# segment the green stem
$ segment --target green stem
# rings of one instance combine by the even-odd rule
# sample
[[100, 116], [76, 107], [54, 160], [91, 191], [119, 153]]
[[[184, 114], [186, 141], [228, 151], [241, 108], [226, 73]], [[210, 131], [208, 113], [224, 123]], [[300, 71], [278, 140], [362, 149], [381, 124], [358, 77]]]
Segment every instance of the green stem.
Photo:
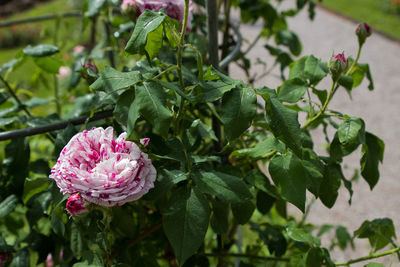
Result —
[[[187, 26], [189, 9], [189, 0], [185, 0], [185, 6], [184, 19], [182, 25], [179, 41], [178, 45], [177, 58], [177, 69], [179, 81], [180, 86], [182, 91], [185, 92], [185, 90], [182, 71], [182, 56], [184, 45], [184, 39]], [[181, 97], [180, 105], [175, 126], [175, 130], [177, 134], [180, 134], [180, 122], [182, 118], [184, 111], [184, 104], [185, 98]]]
[[318, 114], [313, 117], [309, 118], [303, 126], [302, 129], [306, 129], [307, 127], [321, 116], [323, 115], [327, 108], [329, 103], [330, 102], [335, 91], [335, 86], [337, 82], [338, 81], [334, 81], [332, 84], [329, 94], [322, 108]]
[[351, 74], [354, 68], [358, 62], [358, 60], [359, 60], [362, 48], [362, 45], [360, 45], [357, 52], [356, 58], [353, 62], [351, 66], [347, 72], [344, 74], [347, 75]]
[[56, 111], [60, 118], [61, 116], [61, 105], [60, 101], [59, 88], [58, 79], [55, 74], [54, 76], [54, 92], [55, 96], [56, 110]]
[[335, 263], [335, 266], [348, 266], [351, 264], [360, 262], [373, 259], [378, 258], [389, 255], [391, 255], [400, 251], [400, 248], [395, 248], [381, 253], [373, 254], [355, 259], [347, 261], [348, 262], [339, 262]]
[[0, 80], [2, 81], [10, 95], [12, 96], [17, 103], [19, 107], [20, 108], [29, 116], [27, 117], [32, 117], [32, 115], [22, 102], [19, 99], [10, 85], [0, 74]]
[[176, 65], [172, 65], [174, 66], [171, 66], [161, 72], [152, 78], [154, 80], [158, 79], [160, 77], [168, 72], [178, 68]]

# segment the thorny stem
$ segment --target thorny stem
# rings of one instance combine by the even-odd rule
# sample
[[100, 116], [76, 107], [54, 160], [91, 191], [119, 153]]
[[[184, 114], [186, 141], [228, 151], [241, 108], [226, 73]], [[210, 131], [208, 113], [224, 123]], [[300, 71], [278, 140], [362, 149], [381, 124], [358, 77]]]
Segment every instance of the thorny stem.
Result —
[[351, 264], [365, 261], [373, 259], [378, 258], [385, 256], [394, 254], [400, 251], [400, 248], [395, 248], [381, 253], [373, 254], [355, 259], [344, 262], [339, 262], [335, 263], [335, 266], [348, 266]]
[[329, 94], [322, 108], [318, 114], [313, 117], [309, 118], [303, 126], [302, 129], [306, 129], [307, 127], [321, 116], [323, 115], [327, 108], [330, 101], [331, 100], [335, 90], [335, 88], [337, 81], [334, 81], [332, 84]]
[[[187, 26], [188, 17], [189, 9], [189, 0], [185, 0], [185, 6], [184, 19], [182, 24], [180, 36], [178, 45], [177, 58], [177, 69], [179, 81], [180, 86], [182, 91], [185, 92], [185, 90], [182, 71], [182, 56], [184, 45], [184, 39]], [[176, 123], [175, 128], [177, 134], [180, 134], [180, 122], [182, 118], [184, 111], [184, 105], [185, 99], [181, 96], [180, 106], [178, 111]]]

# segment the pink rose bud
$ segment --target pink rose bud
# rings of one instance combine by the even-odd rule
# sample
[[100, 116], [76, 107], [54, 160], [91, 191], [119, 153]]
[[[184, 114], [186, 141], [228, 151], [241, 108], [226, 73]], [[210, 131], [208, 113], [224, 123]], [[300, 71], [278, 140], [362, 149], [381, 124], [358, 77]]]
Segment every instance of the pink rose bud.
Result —
[[372, 31], [372, 30], [370, 26], [366, 23], [362, 23], [358, 25], [356, 29], [356, 34], [358, 38], [359, 43], [361, 46], [370, 35], [371, 37]]
[[55, 75], [59, 78], [66, 78], [70, 75], [71, 71], [69, 67], [67, 66], [61, 66], [59, 69], [59, 73]]
[[81, 45], [77, 45], [79, 46], [75, 46], [73, 50], [73, 51], [75, 54], [79, 54], [82, 53], [85, 49], [85, 47]]
[[347, 61], [345, 57], [344, 53], [340, 53], [330, 59], [328, 63], [328, 66], [330, 71], [332, 75], [333, 80], [337, 81], [342, 73], [347, 69]]
[[84, 199], [78, 194], [72, 194], [68, 199], [66, 205], [66, 210], [73, 216], [82, 217], [88, 213], [89, 211], [87, 208], [88, 205]]
[[127, 133], [123, 133], [115, 138], [112, 126], [105, 129], [100, 127], [76, 134], [63, 149], [51, 171], [50, 178], [54, 179], [62, 194], [74, 194], [79, 193], [80, 197], [87, 201], [104, 207], [119, 206], [131, 201], [137, 200], [154, 187], [154, 182], [156, 178], [156, 171], [151, 161], [146, 153], [142, 152], [134, 142], [126, 141]]
[[8, 252], [4, 252], [0, 253], [0, 267], [8, 266], [6, 265], [12, 261], [12, 253]]
[[88, 70], [86, 69], [91, 69], [91, 71], [95, 72], [93, 73], [98, 73], [98, 71], [96, 67], [93, 63], [89, 62], [83, 65], [83, 69]]

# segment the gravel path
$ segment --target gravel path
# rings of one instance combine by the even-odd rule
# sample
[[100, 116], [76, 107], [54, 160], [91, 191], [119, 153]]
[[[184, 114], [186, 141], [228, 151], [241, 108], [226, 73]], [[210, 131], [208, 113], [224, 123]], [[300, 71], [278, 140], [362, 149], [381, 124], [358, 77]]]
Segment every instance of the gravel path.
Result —
[[[385, 142], [386, 148], [384, 162], [381, 166], [381, 178], [375, 189], [371, 192], [366, 182], [361, 177], [359, 182], [353, 185], [354, 192], [352, 205], [347, 204], [349, 196], [346, 190], [342, 190], [335, 206], [331, 209], [326, 208], [318, 201], [313, 205], [309, 220], [312, 224], [341, 224], [347, 227], [351, 233], [359, 227], [364, 220], [387, 217], [392, 218], [400, 236], [400, 117], [400, 43], [388, 39], [376, 33], [369, 38], [364, 46], [360, 62], [369, 62], [375, 84], [375, 90], [371, 92], [367, 89], [368, 84], [365, 80], [353, 93], [353, 100], [350, 99], [348, 94], [343, 90], [337, 93], [331, 103], [330, 108], [339, 110], [346, 114], [362, 117], [365, 121], [367, 130], [373, 132]], [[297, 33], [303, 44], [303, 55], [313, 54], [327, 61], [332, 54], [344, 51], [346, 56], [355, 57], [357, 48], [357, 40], [354, 32], [357, 24], [337, 16], [318, 7], [314, 22], [308, 19], [307, 12], [303, 12], [298, 16], [289, 21], [290, 28]], [[343, 260], [369, 254], [369, 251], [364, 242], [356, 242], [359, 248], [355, 251], [337, 252], [333, 254], [335, 260]], [[261, 40], [249, 55], [254, 63], [258, 56], [269, 63], [269, 67], [273, 62], [267, 51], [262, 47], [266, 42]], [[259, 31], [260, 25], [242, 26], [241, 30], [245, 39], [252, 41]], [[256, 82], [256, 86], [266, 85], [270, 87], [275, 87], [280, 84], [280, 80], [274, 74]], [[346, 161], [348, 167], [345, 171], [347, 178], [351, 177], [354, 168], [359, 168], [359, 156], [350, 158]], [[238, 67], [231, 67], [231, 75], [236, 78], [246, 78]], [[262, 66], [255, 66], [252, 71], [262, 73]], [[389, 257], [378, 262], [387, 264], [391, 261]], [[321, 135], [315, 132], [315, 140], [322, 140]], [[295, 209], [291, 209], [293, 213], [297, 213]], [[394, 266], [398, 264], [396, 259]], [[363, 266], [364, 264], [351, 266]]]

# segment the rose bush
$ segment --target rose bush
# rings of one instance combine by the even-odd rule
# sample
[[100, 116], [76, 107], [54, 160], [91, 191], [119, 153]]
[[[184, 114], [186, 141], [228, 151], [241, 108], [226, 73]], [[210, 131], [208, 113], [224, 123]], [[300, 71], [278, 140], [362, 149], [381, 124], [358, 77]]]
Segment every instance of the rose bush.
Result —
[[[345, 90], [349, 93], [367, 83], [370, 90], [375, 89], [368, 64], [358, 63], [364, 42], [360, 41], [357, 56], [341, 53], [326, 61], [311, 55], [301, 56], [302, 48], [299, 37], [288, 27], [287, 19], [307, 7], [310, 18], [314, 16], [315, 1], [294, 1], [289, 9], [279, 5], [282, 1], [254, 0], [219, 1], [207, 0], [210, 11], [225, 11], [222, 17], [200, 13], [191, 15], [192, 1], [123, 1], [119, 1], [87, 0], [79, 3], [81, 19], [75, 21], [72, 27], [57, 15], [56, 29], [78, 30], [75, 40], [73, 32], [65, 38], [50, 36], [54, 43], [24, 47], [12, 60], [0, 66], [0, 131], [0, 138], [4, 149], [0, 175], [0, 253], [11, 261], [10, 266], [42, 266], [47, 263], [56, 266], [235, 266], [273, 265], [278, 266], [342, 266], [400, 252], [396, 244], [393, 222], [387, 218], [366, 221], [352, 234], [343, 226], [309, 224], [306, 217], [313, 202], [319, 201], [328, 208], [334, 207], [342, 185], [352, 196], [357, 180], [343, 175], [348, 155], [360, 152], [360, 166], [355, 172], [373, 189], [379, 180], [379, 169], [385, 148], [382, 140], [369, 131], [363, 119], [330, 108], [331, 98]], [[265, 56], [269, 53], [281, 73], [282, 84], [276, 88], [252, 86], [254, 82], [272, 72], [270, 68], [261, 74], [254, 73], [247, 53], [259, 42], [264, 42]], [[368, 256], [343, 262], [334, 262], [330, 256], [333, 249], [344, 250], [352, 245], [355, 238], [367, 238], [372, 250]], [[229, 16], [235, 7], [242, 23], [258, 23], [263, 26], [254, 40], [249, 40], [249, 49], [241, 47], [242, 37]], [[249, 83], [229, 77], [229, 62], [234, 62], [245, 71]], [[321, 155], [315, 148], [313, 131], [325, 134], [327, 152]], [[301, 219], [294, 218], [287, 208], [291, 204], [304, 214]], [[219, 36], [213, 26], [219, 25], [223, 32], [221, 44], [206, 36]], [[369, 35], [365, 24], [357, 29], [354, 38]], [[69, 66], [71, 71], [65, 76], [59, 76], [60, 67]], [[321, 236], [329, 232], [331, 244], [321, 243]], [[202, 11], [206, 8], [203, 1], [194, 1]], [[192, 21], [192, 31], [180, 30]], [[34, 73], [27, 81], [21, 82], [27, 73]], [[377, 251], [389, 246], [393, 247], [385, 252]], [[219, 53], [224, 58], [219, 65]]]

